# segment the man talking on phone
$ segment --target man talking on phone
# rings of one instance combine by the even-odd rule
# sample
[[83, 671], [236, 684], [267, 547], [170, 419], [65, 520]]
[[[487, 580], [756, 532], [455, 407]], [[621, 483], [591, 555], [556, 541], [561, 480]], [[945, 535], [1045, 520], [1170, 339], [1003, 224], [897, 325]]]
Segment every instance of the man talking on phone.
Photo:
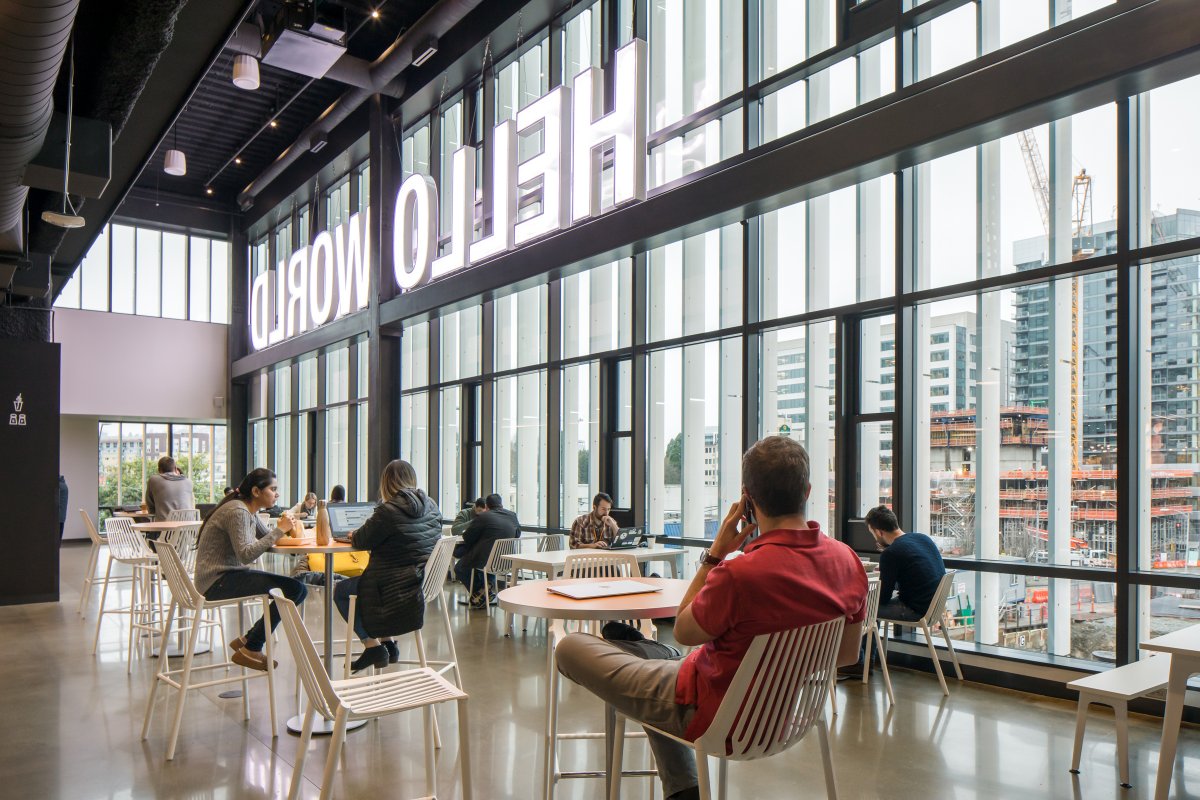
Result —
[[[703, 553], [696, 573], [678, 609], [673, 633], [680, 644], [699, 647], [684, 658], [649, 659], [642, 642], [617, 642], [577, 633], [566, 636], [555, 650], [559, 671], [626, 715], [692, 741], [706, 731], [754, 637], [844, 617], [846, 621], [837, 657], [838, 666], [855, 663], [866, 609], [867, 579], [856, 554], [847, 546], [826, 536], [805, 514], [811, 486], [808, 455], [800, 444], [783, 436], [770, 436], [753, 445], [742, 458], [742, 498], [731, 506], [710, 548]], [[689, 747], [648, 731], [667, 800], [699, 798], [694, 751]], [[762, 531], [738, 559], [724, 560], [758, 530]]]

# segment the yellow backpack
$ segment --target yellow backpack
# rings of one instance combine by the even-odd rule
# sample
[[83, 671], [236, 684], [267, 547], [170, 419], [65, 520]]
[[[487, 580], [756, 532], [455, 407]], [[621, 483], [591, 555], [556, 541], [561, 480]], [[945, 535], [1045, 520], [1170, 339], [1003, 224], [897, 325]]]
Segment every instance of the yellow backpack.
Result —
[[[364, 551], [353, 551], [333, 553], [333, 572], [348, 577], [356, 577], [362, 574], [369, 562], [369, 553]], [[320, 553], [313, 553], [308, 555], [308, 565], [310, 570], [314, 572], [324, 572], [325, 566], [325, 555]]]

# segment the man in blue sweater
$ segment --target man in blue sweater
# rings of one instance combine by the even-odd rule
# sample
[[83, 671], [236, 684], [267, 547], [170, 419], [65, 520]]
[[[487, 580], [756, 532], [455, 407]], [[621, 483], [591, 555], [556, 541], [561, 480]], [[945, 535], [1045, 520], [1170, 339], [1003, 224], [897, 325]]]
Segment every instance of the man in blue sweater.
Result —
[[896, 515], [888, 507], [880, 506], [870, 510], [865, 517], [865, 521], [881, 550], [879, 566], [880, 582], [880, 605], [878, 615], [880, 619], [917, 621], [926, 613], [939, 583], [946, 572], [942, 558], [937, 546], [929, 536], [919, 533], [907, 533], [900, 529]]

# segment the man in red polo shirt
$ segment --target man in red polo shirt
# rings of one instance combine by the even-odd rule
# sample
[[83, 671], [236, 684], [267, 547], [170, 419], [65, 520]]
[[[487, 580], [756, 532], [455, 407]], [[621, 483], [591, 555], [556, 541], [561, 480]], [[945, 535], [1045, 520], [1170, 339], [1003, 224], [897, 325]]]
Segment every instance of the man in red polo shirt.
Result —
[[[700, 646], [683, 659], [648, 659], [640, 642], [612, 642], [585, 634], [569, 634], [555, 652], [560, 672], [630, 717], [692, 741], [708, 728], [754, 636], [845, 617], [846, 623], [836, 662], [840, 666], [855, 663], [866, 609], [867, 579], [858, 557], [849, 547], [826, 536], [804, 516], [810, 487], [808, 454], [800, 444], [786, 437], [772, 436], [759, 441], [744, 454], [742, 462], [743, 497], [731, 508], [678, 608], [673, 634], [680, 644]], [[649, 733], [667, 800], [699, 798], [693, 749], [675, 741]], [[760, 527], [763, 532], [739, 558], [723, 560]]]

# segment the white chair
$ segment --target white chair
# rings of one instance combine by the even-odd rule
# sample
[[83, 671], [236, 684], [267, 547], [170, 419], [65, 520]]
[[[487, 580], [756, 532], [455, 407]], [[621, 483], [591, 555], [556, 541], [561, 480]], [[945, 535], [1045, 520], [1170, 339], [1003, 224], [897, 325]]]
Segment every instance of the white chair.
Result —
[[322, 800], [331, 796], [338, 757], [344, 745], [347, 723], [420, 708], [424, 714], [426, 796], [437, 796], [432, 705], [450, 701], [457, 702], [459, 733], [459, 760], [464, 800], [471, 799], [468, 696], [432, 669], [421, 668], [332, 681], [323, 668], [320, 658], [294, 604], [283, 597], [280, 591], [272, 590], [273, 596], [308, 699], [288, 796], [289, 800], [297, 797], [315, 716], [318, 712], [335, 723], [320, 791]]
[[568, 549], [569, 543], [569, 536], [566, 534], [542, 534], [535, 537], [537, 552], [547, 552], [560, 551]]
[[[880, 615], [879, 621], [883, 623], [882, 643], [886, 643], [889, 637], [888, 625], [919, 626], [923, 632], [925, 641], [930, 653], [934, 668], [940, 683], [944, 696], [949, 696], [949, 692], [932, 635], [932, 626], [939, 626], [954, 667], [957, 679], [962, 682], [963, 676], [958, 659], [944, 621], [946, 603], [953, 583], [954, 572], [947, 572], [940, 581], [931, 600], [930, 605], [922, 617], [917, 621], [888, 619]], [[881, 649], [881, 663], [886, 659], [886, 649]]]
[[[486, 607], [490, 615], [492, 603], [492, 589], [487, 577], [492, 576], [498, 583], [502, 578], [506, 584], [511, 583], [513, 579], [513, 572], [512, 563], [508, 556], [520, 551], [522, 539], [518, 538], [509, 538], [494, 541], [486, 563], [482, 571], [483, 575], [483, 588]], [[479, 570], [472, 570], [469, 588], [469, 597], [474, 596], [476, 576]]]
[[192, 508], [190, 509], [178, 509], [168, 512], [167, 519], [169, 521], [201, 522], [201, 515], [199, 509]]
[[[665, 736], [694, 747], [701, 799], [712, 799], [707, 758], [710, 754], [719, 758], [718, 798], [726, 798], [728, 760], [751, 760], [770, 756], [788, 749], [816, 726], [821, 746], [827, 796], [833, 800], [838, 797], [824, 714], [824, 702], [830, 674], [836, 671], [836, 661], [845, 621], [840, 617], [829, 621], [754, 638], [708, 728], [694, 743], [636, 721]], [[610, 800], [619, 798], [626, 716], [616, 713]]]
[[[558, 733], [558, 704], [561, 678], [554, 661], [553, 652], [557, 645], [570, 631], [570, 624], [563, 620], [551, 620], [547, 647], [551, 650], [547, 678], [547, 725], [544, 743], [546, 798], [553, 799], [557, 783], [561, 778], [596, 777], [596, 772], [559, 772], [557, 746], [560, 741], [604, 740], [604, 732], [585, 732], [562, 734]], [[565, 560], [563, 579], [596, 578], [632, 578], [640, 576], [639, 564], [633, 554], [589, 549], [569, 554]], [[629, 620], [648, 638], [656, 639], [656, 632], [650, 620]], [[600, 623], [585, 620], [579, 624], [578, 631], [600, 636]], [[649, 779], [655, 779], [652, 771]], [[633, 736], [645, 736], [639, 733]]]
[[166, 760], [173, 760], [188, 692], [219, 685], [238, 682], [242, 684], [243, 711], [245, 719], [249, 720], [248, 680], [265, 678], [267, 682], [273, 738], [278, 736], [278, 730], [274, 686], [274, 664], [272, 654], [272, 636], [268, 630], [265, 640], [266, 671], [249, 671], [242, 667], [239, 674], [193, 683], [193, 673], [238, 667], [229, 660], [194, 668], [193, 663], [202, 625], [195, 624], [207, 610], [240, 605], [246, 602], [260, 602], [265, 626], [269, 620], [269, 599], [265, 594], [211, 601], [204, 598], [188, 575], [184, 563], [175, 549], [164, 542], [155, 544], [162, 572], [170, 588], [172, 597], [164, 630], [164, 642], [176, 624], [183, 622], [182, 615], [187, 611], [193, 622], [188, 625], [182, 667], [171, 670], [168, 658], [161, 658], [148, 699], [141, 739], [147, 740], [159, 684], [163, 683], [175, 689], [178, 695], [166, 752]]
[[[863, 623], [862, 634], [866, 637], [864, 650], [862, 683], [866, 685], [869, 681], [870, 667], [872, 655], [872, 641], [879, 655], [886, 691], [890, 705], [894, 705], [894, 696], [884, 650], [879, 641], [877, 618], [881, 585], [877, 576], [868, 576], [867, 612]], [[838, 713], [836, 686], [836, 674], [831, 679], [829, 686], [832, 713], [835, 717]]]
[[108, 583], [128, 583], [131, 579], [126, 576], [111, 576], [111, 571], [107, 568], [103, 578], [97, 577], [95, 573], [98, 565], [99, 555], [102, 549], [108, 546], [107, 538], [99, 533], [89, 514], [82, 507], [79, 512], [84, 521], [91, 543], [90, 550], [78, 607], [78, 613], [83, 614], [89, 602], [92, 590], [97, 583], [104, 583], [106, 588]]
[[[149, 549], [144, 538], [132, 529], [130, 519], [113, 517], [106, 520], [106, 537], [110, 552], [110, 556], [103, 585], [93, 642], [92, 654], [96, 654], [101, 624], [106, 614], [116, 614], [130, 617], [128, 635], [128, 672], [132, 672], [134, 645], [140, 638], [140, 632], [147, 632], [153, 637], [158, 635], [160, 631], [155, 618], [159, 609], [150, 591], [157, 568], [157, 558]], [[106, 599], [111, 576], [111, 570], [114, 563], [121, 563], [130, 567], [130, 605], [111, 609], [106, 608]]]

